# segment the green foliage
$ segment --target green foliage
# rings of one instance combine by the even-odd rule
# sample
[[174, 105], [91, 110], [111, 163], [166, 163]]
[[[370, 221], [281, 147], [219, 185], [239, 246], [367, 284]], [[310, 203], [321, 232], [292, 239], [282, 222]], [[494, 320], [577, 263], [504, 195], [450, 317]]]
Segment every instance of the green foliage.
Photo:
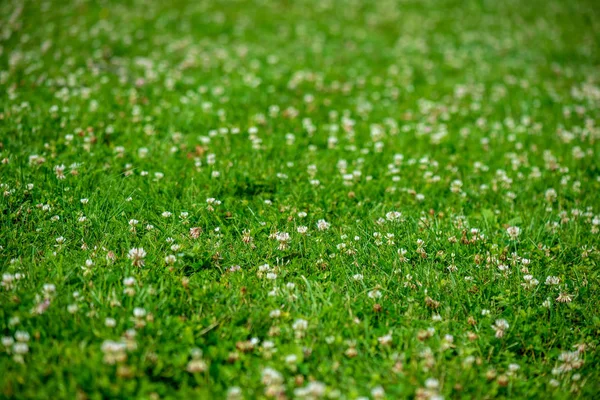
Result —
[[383, 0], [213, 1], [8, 0], [0, 2], [0, 271], [0, 398], [229, 398], [376, 398], [592, 398], [600, 392], [599, 333], [600, 127], [600, 16], [594, 1]]

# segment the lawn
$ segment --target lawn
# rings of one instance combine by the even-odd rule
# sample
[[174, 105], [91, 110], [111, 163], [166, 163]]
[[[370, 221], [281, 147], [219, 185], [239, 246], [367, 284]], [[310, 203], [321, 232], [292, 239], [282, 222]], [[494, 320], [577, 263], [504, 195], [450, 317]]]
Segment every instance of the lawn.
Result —
[[593, 0], [392, 0], [370, 1], [348, 0], [189, 0], [3, 0], [0, 11], [0, 399], [196, 398], [203, 399], [550, 399], [595, 398], [600, 392], [600, 6]]

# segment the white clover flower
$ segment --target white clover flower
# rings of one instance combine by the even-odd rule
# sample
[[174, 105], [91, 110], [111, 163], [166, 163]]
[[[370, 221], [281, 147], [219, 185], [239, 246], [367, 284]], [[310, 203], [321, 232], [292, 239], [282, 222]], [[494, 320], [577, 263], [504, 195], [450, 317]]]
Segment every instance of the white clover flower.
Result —
[[330, 224], [326, 221], [324, 219], [320, 219], [319, 221], [318, 219], [317, 226], [318, 230], [322, 231], [327, 230], [330, 228]]
[[123, 283], [125, 286], [130, 287], [135, 285], [136, 283], [136, 279], [132, 277], [126, 277], [128, 278], [124, 278]]
[[25, 343], [19, 342], [21, 343], [15, 343], [13, 346], [13, 352], [16, 354], [22, 355], [28, 353], [29, 349], [29, 346]]
[[136, 266], [140, 267], [145, 265], [144, 258], [146, 257], [146, 253], [144, 249], [142, 248], [133, 248], [129, 250], [128, 254], [128, 258], [132, 261], [132, 266]]
[[307, 321], [303, 319], [298, 319], [293, 323], [292, 328], [295, 331], [306, 331], [308, 328], [308, 321]]
[[146, 310], [143, 308], [136, 307], [135, 309], [134, 307], [133, 313], [135, 318], [142, 318], [146, 316]]
[[521, 229], [519, 227], [513, 226], [511, 226], [506, 229], [506, 230], [509, 236], [512, 240], [516, 240], [520, 234], [521, 233]]
[[385, 396], [385, 392], [383, 388], [384, 387], [378, 386], [371, 390], [371, 394], [374, 399], [383, 399]]
[[508, 322], [506, 320], [502, 319], [497, 319], [493, 325], [492, 326], [492, 327], [495, 331], [495, 336], [498, 338], [502, 338], [504, 335], [506, 330], [508, 330], [509, 326]]
[[24, 331], [16, 331], [14, 336], [17, 341], [20, 342], [27, 342], [30, 340], [30, 336], [28, 332]]

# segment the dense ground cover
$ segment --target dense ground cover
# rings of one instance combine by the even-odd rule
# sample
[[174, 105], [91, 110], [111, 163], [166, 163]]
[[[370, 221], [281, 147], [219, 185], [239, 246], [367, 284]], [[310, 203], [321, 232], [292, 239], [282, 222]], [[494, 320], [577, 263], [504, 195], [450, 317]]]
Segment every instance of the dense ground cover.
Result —
[[592, 397], [600, 391], [599, 321], [600, 139], [600, 11], [595, 1], [336, 1], [5, 1], [0, 2], [0, 271], [0, 396], [4, 398], [260, 398], [553, 398]]

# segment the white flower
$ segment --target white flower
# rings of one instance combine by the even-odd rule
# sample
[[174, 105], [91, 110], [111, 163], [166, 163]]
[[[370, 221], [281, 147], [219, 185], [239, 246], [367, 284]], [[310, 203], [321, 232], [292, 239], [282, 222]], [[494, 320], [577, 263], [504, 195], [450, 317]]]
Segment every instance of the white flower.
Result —
[[170, 265], [175, 263], [177, 259], [176, 256], [172, 255], [169, 255], [165, 257], [165, 263], [169, 265]]
[[378, 386], [371, 390], [371, 395], [372, 395], [374, 399], [381, 399], [385, 397], [385, 392], [383, 388], [384, 387]]
[[503, 319], [499, 319], [495, 321], [495, 322], [492, 326], [492, 327], [495, 331], [495, 335], [498, 339], [503, 337], [505, 332], [509, 327], [509, 325], [507, 321]]
[[387, 334], [378, 338], [378, 342], [382, 345], [388, 345], [392, 342], [393, 338], [391, 334]]
[[26, 354], [29, 350], [29, 348], [27, 344], [25, 343], [15, 343], [13, 346], [13, 352], [17, 354]]
[[308, 323], [306, 320], [302, 319], [298, 319], [293, 323], [292, 327], [294, 331], [306, 331], [308, 327]]
[[297, 397], [295, 398], [316, 399], [325, 396], [326, 390], [327, 389], [326, 385], [321, 382], [313, 381], [308, 383], [305, 387], [295, 389], [293, 394]]
[[138, 318], [142, 318], [146, 316], [146, 310], [143, 308], [141, 308], [137, 307], [136, 309], [135, 307], [133, 311], [134, 317]]
[[14, 337], [15, 335], [15, 339], [19, 342], [27, 342], [30, 340], [30, 336], [28, 332], [24, 331], [16, 331]]
[[520, 228], [515, 226], [511, 226], [506, 229], [506, 230], [509, 236], [512, 240], [516, 240], [520, 234], [521, 232]]
[[320, 219], [319, 221], [318, 219], [317, 226], [318, 230], [322, 231], [327, 230], [330, 228], [330, 224], [326, 221], [324, 219]]
[[431, 390], [437, 390], [439, 387], [439, 382], [437, 379], [433, 378], [428, 378], [425, 382], [425, 387]]
[[239, 387], [235, 386], [228, 388], [226, 399], [229, 400], [239, 400], [243, 399], [242, 392], [242, 391]]
[[291, 354], [285, 357], [285, 362], [288, 364], [295, 364], [298, 360], [297, 356], [295, 354]]
[[275, 239], [280, 242], [279, 248], [280, 250], [284, 250], [288, 247], [288, 243], [291, 239], [289, 233], [285, 232], [277, 232], [275, 235]]
[[267, 264], [263, 264], [265, 265], [260, 265], [258, 268], [259, 272], [266, 272], [270, 271], [270, 266]]
[[47, 294], [54, 293], [56, 290], [56, 288], [54, 284], [44, 284], [43, 287], [43, 291]]
[[136, 281], [135, 278], [131, 277], [126, 277], [128, 278], [124, 278], [123, 283], [125, 286], [130, 287], [134, 285], [135, 285]]
[[396, 221], [398, 220], [402, 217], [402, 213], [401, 213], [397, 211], [393, 211], [386, 213], [386, 219], [389, 221]]
[[515, 372], [520, 369], [520, 368], [519, 364], [514, 363], [510, 363], [508, 367], [509, 371], [514, 372]]
[[283, 376], [277, 371], [269, 367], [268, 367], [262, 370], [262, 383], [267, 386], [283, 384]]
[[144, 266], [144, 259], [146, 255], [146, 253], [143, 248], [133, 248], [129, 250], [128, 254], [128, 258], [132, 261], [132, 265], [135, 266]]

